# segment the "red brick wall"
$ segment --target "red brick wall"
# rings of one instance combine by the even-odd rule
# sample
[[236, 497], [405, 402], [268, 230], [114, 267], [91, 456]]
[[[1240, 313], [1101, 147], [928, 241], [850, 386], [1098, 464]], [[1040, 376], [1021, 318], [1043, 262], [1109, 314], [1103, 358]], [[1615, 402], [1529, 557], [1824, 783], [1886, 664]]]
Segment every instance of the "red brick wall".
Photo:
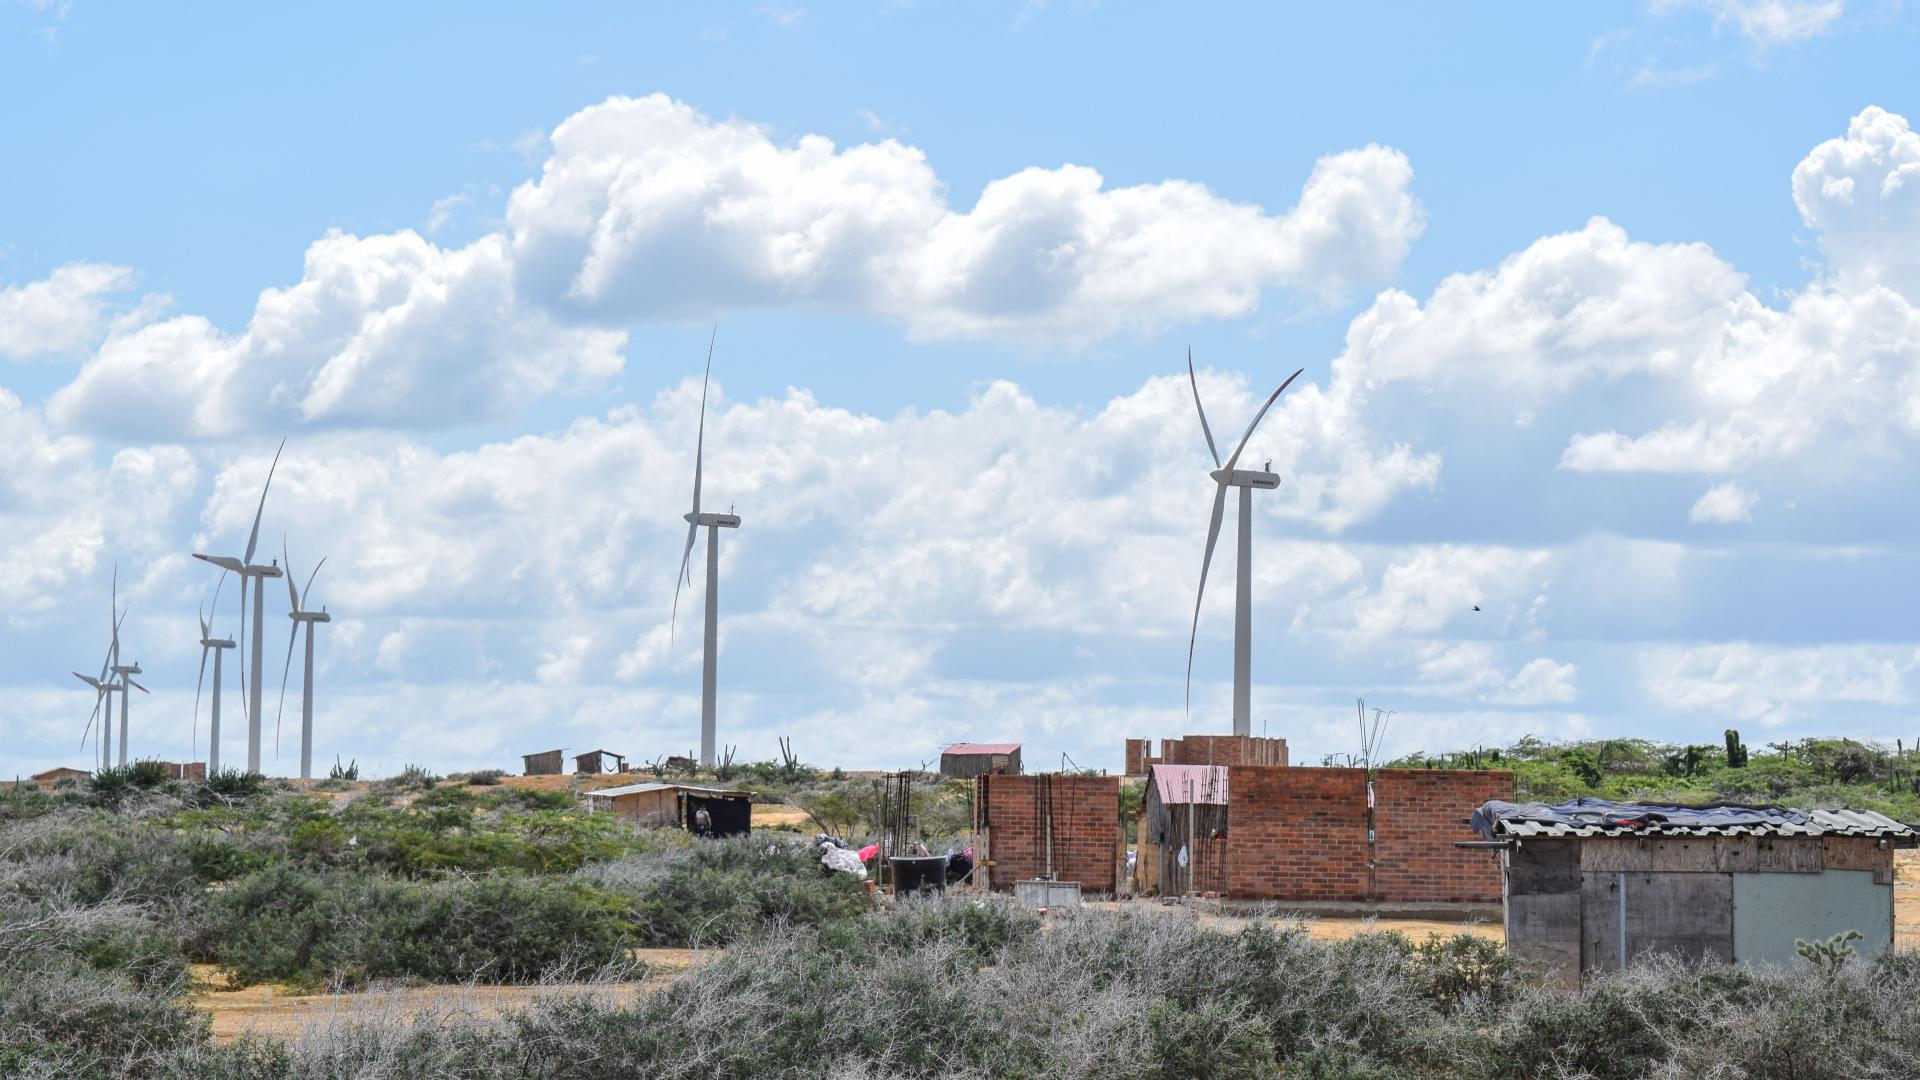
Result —
[[1045, 872], [1046, 841], [1044, 806], [1050, 795], [1054, 873], [1057, 880], [1078, 881], [1088, 893], [1112, 893], [1116, 886], [1116, 866], [1121, 842], [1119, 776], [1057, 776], [982, 776], [975, 780], [974, 830], [977, 838], [984, 838], [989, 860], [989, 882], [994, 890], [1011, 891], [1014, 881], [1033, 878]]
[[1180, 739], [1165, 739], [1158, 760], [1167, 764], [1202, 765], [1254, 765], [1285, 766], [1290, 763], [1285, 739], [1230, 735], [1190, 735]]
[[1146, 770], [1145, 760], [1150, 754], [1151, 740], [1130, 738], [1125, 740], [1125, 761], [1124, 774], [1131, 776], [1144, 774]]
[[1229, 769], [1228, 895], [1234, 898], [1273, 900], [1340, 901], [1368, 899], [1369, 889], [1365, 770], [1235, 765]]
[[1491, 851], [1455, 848], [1453, 842], [1478, 838], [1466, 824], [1472, 812], [1489, 799], [1513, 800], [1513, 774], [1509, 772], [1450, 770], [1379, 769], [1375, 776], [1376, 884], [1379, 899], [1394, 902], [1498, 902], [1502, 895], [1500, 865]]

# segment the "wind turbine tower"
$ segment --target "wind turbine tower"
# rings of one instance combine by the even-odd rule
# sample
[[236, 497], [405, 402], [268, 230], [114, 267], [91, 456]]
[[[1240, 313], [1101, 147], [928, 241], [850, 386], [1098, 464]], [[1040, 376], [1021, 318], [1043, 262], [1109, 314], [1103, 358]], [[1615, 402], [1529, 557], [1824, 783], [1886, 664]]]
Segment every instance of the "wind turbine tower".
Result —
[[[200, 617], [202, 656], [200, 674], [196, 687], [194, 744], [197, 744], [197, 720], [200, 691], [204, 678], [208, 653], [212, 653], [214, 678], [210, 717], [210, 739], [206, 774], [211, 777], [219, 772], [222, 672], [222, 658], [224, 650], [235, 647], [233, 639], [214, 639], [203, 608]], [[215, 605], [217, 618], [217, 593], [216, 589]]]
[[1272, 405], [1303, 369], [1288, 377], [1263, 404], [1230, 457], [1222, 463], [1202, 407], [1190, 352], [1188, 359], [1190, 385], [1206, 441], [1217, 467], [1210, 475], [1216, 485], [1193, 619], [1187, 666], [1187, 706], [1190, 712], [1192, 666], [1199, 614], [1210, 563], [1223, 520], [1227, 489], [1238, 487], [1236, 593], [1234, 647], [1233, 734], [1251, 735], [1250, 700], [1252, 577], [1252, 491], [1277, 489], [1280, 477], [1268, 470], [1243, 470], [1235, 468], [1251, 436]]
[[[295, 592], [292, 580], [293, 566], [283, 542], [283, 556], [287, 564], [287, 582], [290, 599], [289, 617], [293, 623], [283, 675], [280, 709], [284, 709], [284, 697], [295, 641], [303, 625], [306, 629], [304, 662], [300, 767], [300, 779], [312, 780], [311, 760], [312, 756], [314, 670], [314, 628], [316, 624], [330, 622], [330, 616], [324, 608], [317, 612], [306, 609], [313, 581], [326, 560], [324, 556], [316, 566], [301, 592]], [[278, 742], [279, 716], [276, 712], [276, 748]]]
[[[278, 459], [285, 444], [284, 438], [270, 466], [244, 554], [237, 557], [193, 553], [195, 557], [239, 575], [241, 592], [242, 637], [246, 636], [244, 624], [248, 579], [253, 579], [253, 633], [250, 645], [253, 682], [247, 689], [248, 719], [247, 772], [260, 772], [260, 754], [263, 660], [264, 579], [282, 577], [282, 572], [277, 563], [265, 566], [255, 565], [251, 562], [256, 550], [264, 505]], [[245, 685], [245, 668], [243, 664], [242, 678]]]
[[702, 471], [705, 407], [713, 353], [713, 339], [711, 341], [703, 383], [700, 418], [696, 447], [696, 467], [691, 511], [682, 517], [689, 525], [682, 565], [677, 579], [672, 618], [677, 622], [677, 600], [682, 583], [691, 585], [690, 561], [698, 530], [704, 526], [707, 530], [705, 614], [702, 687], [701, 766], [714, 766], [716, 753], [716, 723], [718, 548], [719, 528], [739, 528], [742, 520], [735, 514], [702, 513], [701, 509]]

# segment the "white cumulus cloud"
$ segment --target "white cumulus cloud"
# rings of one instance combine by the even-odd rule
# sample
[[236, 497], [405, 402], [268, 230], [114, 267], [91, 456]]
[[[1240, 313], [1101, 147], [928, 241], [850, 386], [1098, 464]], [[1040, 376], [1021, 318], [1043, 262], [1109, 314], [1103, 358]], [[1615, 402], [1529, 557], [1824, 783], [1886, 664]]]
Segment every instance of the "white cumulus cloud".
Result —
[[0, 357], [23, 360], [46, 355], [79, 352], [91, 347], [103, 331], [111, 296], [132, 286], [135, 274], [128, 268], [93, 262], [72, 262], [55, 269], [47, 278], [23, 284], [0, 287]]
[[783, 143], [748, 122], [711, 120], [688, 105], [657, 95], [609, 100], [573, 115], [552, 133], [553, 152], [539, 179], [514, 191], [507, 215], [522, 281], [552, 302], [597, 315], [685, 317], [732, 307], [810, 305], [862, 310], [905, 323], [916, 336], [1094, 340], [1127, 328], [1245, 315], [1270, 287], [1334, 296], [1390, 278], [1423, 228], [1423, 211], [1410, 192], [1411, 166], [1398, 151], [1375, 146], [1327, 156], [1318, 163], [1292, 209], [1277, 215], [1217, 196], [1199, 183], [1180, 179], [1109, 189], [1098, 171], [1087, 166], [1032, 167], [988, 183], [970, 210], [955, 209], [923, 152], [892, 139], [842, 149], [818, 134]]
[[1695, 523], [1731, 524], [1749, 522], [1758, 497], [1734, 483], [1725, 483], [1709, 489], [1690, 507], [1689, 520]]
[[518, 298], [504, 240], [496, 234], [459, 249], [442, 249], [411, 231], [362, 238], [333, 231], [309, 247], [299, 283], [262, 292], [247, 329], [231, 336], [197, 315], [165, 319], [111, 335], [73, 381], [50, 400], [48, 413], [62, 424], [120, 432], [206, 437], [299, 425], [428, 428], [512, 415], [529, 399], [568, 385], [593, 382], [620, 371], [626, 332], [568, 326]]

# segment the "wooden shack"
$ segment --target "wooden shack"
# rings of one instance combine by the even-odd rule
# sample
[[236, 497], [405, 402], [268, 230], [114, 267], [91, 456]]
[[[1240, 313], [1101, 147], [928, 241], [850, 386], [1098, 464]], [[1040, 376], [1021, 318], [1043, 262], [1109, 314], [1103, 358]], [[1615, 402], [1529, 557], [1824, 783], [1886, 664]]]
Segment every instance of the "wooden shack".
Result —
[[1619, 970], [1641, 957], [1662, 952], [1693, 961], [1789, 966], [1797, 963], [1797, 941], [1822, 941], [1851, 930], [1864, 935], [1853, 946], [1865, 960], [1890, 950], [1893, 942], [1893, 849], [1914, 842], [1910, 827], [1871, 811], [1723, 807], [1691, 808], [1579, 799], [1556, 806], [1488, 802], [1473, 817], [1483, 844], [1499, 847], [1504, 876], [1506, 940], [1512, 954], [1540, 965], [1562, 987], [1576, 988], [1587, 973]]
[[[657, 782], [649, 782], [602, 789], [586, 793], [589, 810], [612, 813], [642, 826], [685, 828], [704, 836], [720, 837], [747, 834], [751, 828], [751, 792]], [[704, 830], [699, 824], [703, 810], [707, 816]]]
[[576, 767], [575, 772], [582, 775], [596, 775], [606, 773], [618, 774], [627, 772], [626, 756], [608, 750], [597, 749], [575, 756]]
[[941, 776], [951, 778], [970, 778], [986, 775], [1020, 775], [1022, 770], [1020, 757], [1022, 745], [1015, 743], [959, 743], [947, 747], [941, 754]]
[[76, 780], [88, 778], [92, 775], [88, 770], [65, 767], [57, 767], [32, 775], [31, 780], [44, 787], [51, 787], [63, 780]]
[[563, 773], [564, 747], [533, 754], [523, 755], [523, 771], [526, 776], [547, 775], [559, 775]]
[[1229, 812], [1228, 767], [1219, 765], [1155, 765], [1149, 767], [1142, 805], [1135, 868], [1135, 889], [1139, 892], [1158, 892], [1167, 896], [1226, 891], [1226, 842]]

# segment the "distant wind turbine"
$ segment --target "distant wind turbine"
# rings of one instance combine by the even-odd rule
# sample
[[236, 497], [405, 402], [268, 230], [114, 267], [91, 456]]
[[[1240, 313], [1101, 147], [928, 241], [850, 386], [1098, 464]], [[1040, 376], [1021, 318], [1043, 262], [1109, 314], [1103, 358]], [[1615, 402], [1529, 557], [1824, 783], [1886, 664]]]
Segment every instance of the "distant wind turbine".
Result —
[[1213, 552], [1222, 525], [1227, 489], [1239, 487], [1237, 526], [1237, 553], [1234, 651], [1233, 734], [1251, 735], [1250, 708], [1252, 546], [1252, 489], [1277, 489], [1280, 477], [1269, 471], [1239, 470], [1235, 467], [1252, 434], [1276, 400], [1304, 369], [1295, 372], [1272, 393], [1256, 414], [1233, 453], [1222, 463], [1201, 403], [1190, 351], [1188, 359], [1190, 385], [1206, 441], [1217, 467], [1210, 475], [1217, 487], [1212, 508], [1190, 636], [1186, 681], [1187, 707], [1190, 713], [1192, 668], [1201, 603]]
[[[200, 671], [197, 679], [192, 746], [197, 748], [197, 720], [201, 689], [204, 684], [208, 652], [212, 652], [214, 680], [210, 716], [209, 751], [207, 761], [207, 776], [212, 777], [220, 771], [220, 737], [223, 650], [235, 647], [235, 642], [230, 639], [215, 639], [203, 605], [199, 618], [202, 653]], [[217, 618], [217, 602], [220, 588], [226, 575], [223, 573], [214, 595], [213, 607]]]
[[246, 685], [246, 666], [243, 662], [241, 677], [247, 705], [248, 735], [247, 772], [260, 773], [260, 756], [263, 662], [264, 579], [283, 576], [278, 565], [258, 566], [251, 563], [257, 546], [264, 505], [277, 462], [286, 442], [284, 437], [270, 467], [244, 553], [239, 558], [195, 553], [194, 557], [237, 574], [240, 578], [241, 636], [246, 637], [245, 613], [248, 578], [257, 579], [253, 588], [253, 608], [254, 626], [250, 646], [253, 680], [250, 689]]
[[[93, 733], [96, 738], [95, 766], [103, 769], [111, 766], [112, 741], [110, 734], [112, 715], [112, 692], [118, 687], [108, 680], [115, 653], [110, 642], [103, 659], [99, 675], [95, 677], [72, 671], [75, 677], [93, 688], [96, 694], [96, 703], [82, 734], [80, 744], [83, 750], [88, 734]], [[95, 732], [95, 720], [101, 721], [99, 731]], [[115, 620], [115, 632], [123, 617]], [[102, 718], [103, 707], [106, 715]]]
[[717, 331], [716, 327], [710, 345], [702, 391], [700, 419], [696, 444], [696, 464], [691, 512], [682, 516], [689, 526], [682, 564], [677, 576], [671, 627], [677, 620], [677, 601], [682, 584], [691, 585], [690, 561], [699, 528], [704, 526], [708, 529], [707, 547], [700, 760], [703, 767], [712, 767], [715, 762], [716, 740], [716, 715], [715, 704], [717, 669], [718, 529], [739, 528], [741, 520], [737, 515], [701, 512], [702, 471], [706, 398]]
[[276, 754], [278, 745], [280, 719], [295, 641], [303, 625], [307, 629], [304, 662], [300, 767], [300, 779], [311, 780], [311, 769], [313, 724], [314, 658], [314, 624], [331, 621], [326, 609], [316, 612], [307, 609], [313, 582], [326, 560], [324, 556], [314, 568], [302, 590], [295, 592], [292, 579], [293, 565], [283, 541], [283, 558], [286, 564], [290, 606], [289, 617], [293, 622], [283, 676], [279, 707], [276, 713]]
[[116, 565], [112, 588], [113, 629], [110, 650], [113, 661], [110, 670], [118, 679], [118, 686], [121, 696], [121, 707], [117, 764], [125, 767], [129, 762], [130, 689], [138, 689], [143, 693], [151, 692], [131, 677], [143, 673], [137, 661], [130, 665], [121, 665], [118, 629], [125, 616], [117, 606], [117, 569]]

